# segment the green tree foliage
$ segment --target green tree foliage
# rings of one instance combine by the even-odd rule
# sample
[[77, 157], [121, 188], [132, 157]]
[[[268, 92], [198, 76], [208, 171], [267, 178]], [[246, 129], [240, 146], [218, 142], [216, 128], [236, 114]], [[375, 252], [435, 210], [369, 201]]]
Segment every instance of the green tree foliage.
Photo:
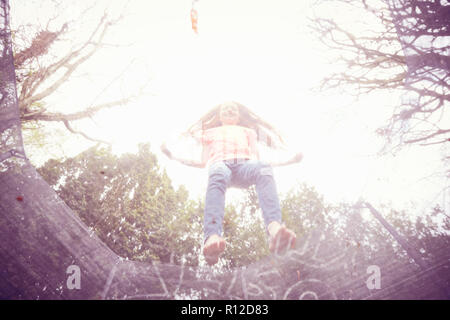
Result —
[[[322, 234], [321, 238], [314, 240], [323, 242], [321, 249], [330, 252], [349, 252], [349, 260], [353, 253], [358, 257], [358, 263], [369, 265], [377, 261], [396, 261], [410, 266], [411, 260], [404, 249], [368, 210], [356, 205], [347, 203], [327, 204], [319, 193], [312, 187], [305, 184], [299, 184], [291, 189], [286, 195], [280, 196], [283, 222], [297, 234], [298, 241], [297, 245], [310, 234], [317, 231]], [[240, 204], [227, 205], [224, 221], [224, 232], [227, 242], [227, 246], [224, 256], [224, 264], [226, 268], [244, 266], [258, 261], [269, 254], [267, 238], [255, 190], [253, 187], [245, 191], [245, 200]], [[449, 257], [445, 249], [449, 247], [450, 220], [442, 208], [437, 207], [416, 217], [411, 215], [412, 210], [394, 210], [388, 206], [382, 206], [381, 210], [385, 218], [406, 241], [413, 251], [418, 253], [426, 265], [440, 265]]]
[[[259, 207], [257, 194], [253, 185], [252, 187], [244, 191], [244, 200], [239, 204], [231, 204], [225, 209], [224, 226], [224, 232], [227, 242], [227, 247], [223, 257], [225, 262], [225, 266], [229, 268], [248, 265], [257, 261], [269, 254], [268, 243], [268, 236], [263, 222], [261, 209]], [[304, 184], [292, 189], [287, 195], [280, 197], [283, 222], [299, 236], [305, 235], [315, 227], [323, 224], [326, 216], [324, 214], [324, 202], [322, 198], [313, 188]]]
[[300, 184], [289, 191], [285, 197], [281, 200], [282, 218], [286, 225], [288, 227], [293, 230], [296, 234], [300, 235], [309, 233], [315, 228], [322, 225], [326, 222], [325, 207], [325, 202], [318, 192], [312, 187], [305, 184]]
[[[167, 173], [159, 168], [155, 155], [150, 152], [148, 145], [141, 145], [138, 153], [115, 156], [107, 149], [94, 147], [73, 158], [64, 161], [50, 160], [38, 170], [59, 195], [110, 248], [122, 257], [140, 261], [156, 261], [180, 263], [183, 256], [187, 264], [196, 265], [201, 261], [201, 253], [204, 202], [189, 200], [187, 191], [183, 186], [174, 191]], [[299, 242], [310, 234], [318, 230], [324, 234], [320, 241], [326, 244], [322, 249], [332, 252], [348, 251], [357, 254], [359, 263], [371, 263], [381, 257], [409, 264], [410, 258], [399, 244], [368, 211], [352, 204], [344, 203], [332, 205], [326, 203], [321, 195], [311, 186], [301, 184], [294, 187], [286, 194], [280, 196], [283, 222], [296, 232]], [[218, 268], [224, 270], [250, 265], [269, 255], [267, 236], [255, 187], [243, 191], [243, 201], [228, 204], [225, 209], [224, 230], [227, 246]], [[415, 218], [410, 217], [408, 210], [397, 211], [385, 206], [380, 208], [385, 218], [420, 256], [431, 265], [441, 264], [446, 258], [445, 248], [449, 245], [449, 218], [439, 206]]]
[[196, 264], [200, 245], [201, 221], [201, 206], [188, 198], [188, 191], [182, 186], [175, 191], [167, 174], [159, 168], [155, 155], [150, 152], [149, 145], [141, 145], [137, 154], [113, 155], [109, 149], [93, 147], [75, 157], [64, 161], [50, 160], [37, 170], [55, 190], [58, 194], [80, 217], [111, 249], [124, 258], [141, 261], [157, 260], [156, 261], [180, 263], [182, 257], [188, 264]]
[[248, 265], [254, 262], [258, 261], [269, 253], [268, 249], [266, 233], [260, 211], [257, 208], [257, 202], [248, 200], [256, 194], [254, 187], [245, 191], [245, 200], [240, 204], [231, 204], [226, 207], [224, 221], [224, 235], [227, 242], [227, 247], [223, 256], [226, 268], [238, 267]]

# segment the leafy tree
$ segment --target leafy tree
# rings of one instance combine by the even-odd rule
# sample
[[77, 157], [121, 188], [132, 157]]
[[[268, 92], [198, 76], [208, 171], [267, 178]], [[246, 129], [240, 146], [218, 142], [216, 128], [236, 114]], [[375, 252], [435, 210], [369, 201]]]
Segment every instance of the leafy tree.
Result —
[[[332, 253], [347, 251], [357, 253], [359, 265], [369, 265], [376, 261], [395, 261], [406, 265], [410, 265], [411, 258], [396, 240], [370, 213], [359, 206], [347, 203], [328, 205], [314, 188], [305, 184], [299, 184], [291, 189], [288, 193], [280, 197], [283, 220], [287, 226], [296, 232], [299, 242], [312, 233], [318, 231], [322, 233], [324, 246], [320, 249]], [[245, 200], [240, 204], [227, 205], [224, 221], [225, 234], [228, 246], [223, 257], [224, 268], [229, 268], [248, 265], [256, 262], [269, 254], [266, 235], [255, 190], [251, 188], [245, 192]], [[448, 258], [446, 250], [449, 244], [450, 220], [443, 210], [438, 206], [431, 211], [416, 217], [412, 217], [409, 210], [396, 211], [386, 205], [381, 207], [385, 218], [406, 241], [409, 247], [420, 256], [426, 265], [435, 266], [445, 263]], [[446, 271], [441, 269], [441, 273]]]
[[188, 264], [197, 264], [200, 243], [201, 221], [200, 205], [189, 199], [187, 190], [182, 186], [176, 190], [172, 187], [171, 182], [165, 171], [160, 170], [155, 156], [149, 150], [149, 145], [141, 145], [137, 154], [125, 154], [119, 157], [112, 154], [110, 149], [93, 147], [75, 157], [64, 161], [50, 160], [37, 170], [51, 186], [56, 190], [58, 194], [80, 217], [111, 249], [124, 258], [142, 261], [157, 260], [164, 262], [180, 263], [182, 258]]
[[[182, 259], [189, 264], [198, 265], [203, 235], [202, 231], [204, 202], [188, 200], [188, 194], [184, 187], [174, 190], [165, 171], [161, 172], [155, 156], [150, 152], [148, 145], [141, 145], [137, 155], [125, 154], [119, 157], [112, 154], [109, 149], [94, 147], [73, 158], [64, 161], [50, 160], [38, 170], [59, 195], [104, 242], [120, 256], [138, 261], [158, 260], [164, 262], [182, 263]], [[385, 261], [394, 260], [409, 264], [410, 258], [399, 244], [379, 222], [370, 215], [364, 217], [362, 208], [344, 203], [333, 205], [327, 204], [314, 188], [305, 184], [299, 184], [280, 197], [283, 220], [287, 226], [295, 231], [299, 240], [316, 231], [321, 231], [327, 245], [322, 249], [331, 252], [339, 252], [345, 249], [354, 250], [358, 255], [359, 263], [369, 263], [381, 256]], [[228, 204], [225, 209], [224, 230], [227, 246], [218, 266], [218, 270], [228, 270], [258, 262], [269, 254], [267, 237], [255, 189], [252, 187], [244, 191], [244, 198], [241, 202]], [[440, 264], [445, 258], [444, 248], [448, 247], [449, 218], [440, 207], [414, 219], [409, 216], [408, 210], [396, 211], [386, 206], [382, 208], [386, 219], [406, 240], [409, 245], [429, 264]]]
[[312, 187], [305, 184], [300, 184], [290, 190], [281, 200], [282, 216], [283, 220], [287, 226], [296, 232], [300, 236], [310, 232], [317, 227], [326, 223], [325, 206], [326, 206], [322, 196]]
[[[268, 237], [264, 224], [261, 211], [258, 204], [258, 199], [255, 187], [253, 186], [244, 191], [244, 198], [241, 203], [235, 203], [228, 205], [225, 211], [224, 224], [224, 235], [227, 241], [227, 247], [223, 256], [224, 268], [230, 268], [248, 265], [258, 261], [269, 254]], [[295, 231], [299, 237], [310, 232], [324, 222], [324, 201], [314, 189], [304, 184], [294, 188], [286, 195], [280, 197], [280, 202], [282, 213], [282, 218], [287, 227]]]
[[[395, 106], [392, 115], [386, 125], [378, 129], [378, 134], [384, 137], [393, 150], [403, 146], [415, 144], [419, 145], [444, 144], [449, 141], [450, 129], [446, 121], [448, 112], [450, 80], [450, 60], [448, 54], [448, 43], [450, 35], [448, 20], [450, 6], [447, 1], [423, 0], [340, 0], [336, 1], [317, 1], [318, 16], [312, 20], [312, 27], [318, 37], [327, 49], [327, 53], [334, 53], [333, 66], [341, 66], [340, 70], [324, 78], [321, 85], [323, 89], [338, 89], [359, 96], [375, 91], [404, 90], [405, 94], [400, 105]], [[322, 10], [323, 6], [331, 6], [334, 10]]]
[[[227, 242], [227, 247], [223, 256], [224, 267], [229, 269], [241, 266], [245, 266], [258, 261], [269, 253], [267, 242], [267, 237], [262, 218], [259, 210], [250, 210], [256, 207], [254, 202], [249, 206], [247, 206], [248, 202], [244, 200], [242, 204], [233, 203], [226, 207], [224, 219], [224, 235]], [[253, 187], [243, 193], [247, 198], [256, 193]]]

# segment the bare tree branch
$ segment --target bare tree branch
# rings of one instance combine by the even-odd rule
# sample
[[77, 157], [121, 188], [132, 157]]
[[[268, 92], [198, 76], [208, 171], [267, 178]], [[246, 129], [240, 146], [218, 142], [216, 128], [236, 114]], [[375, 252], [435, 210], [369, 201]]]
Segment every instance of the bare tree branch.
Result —
[[86, 139], [94, 142], [103, 143], [109, 145], [111, 145], [111, 143], [107, 141], [102, 140], [93, 138], [84, 133], [84, 132], [76, 130], [73, 129], [69, 121], [64, 119], [62, 121], [67, 129], [72, 133], [74, 134], [78, 134], [82, 136]]
[[339, 22], [339, 18], [322, 16], [311, 19], [311, 28], [328, 50], [336, 55], [334, 62], [343, 66], [342, 70], [324, 77], [320, 85], [320, 90], [336, 89], [348, 92], [358, 97], [371, 92], [381, 90], [403, 90], [407, 95], [400, 105], [396, 107], [388, 124], [383, 128], [379, 128], [378, 133], [386, 138], [388, 143], [393, 142], [395, 135], [404, 144], [432, 145], [436, 143], [436, 137], [441, 136], [440, 143], [448, 142], [449, 131], [439, 129], [438, 124], [447, 116], [450, 99], [450, 60], [449, 56], [450, 26], [447, 21], [450, 14], [450, 4], [442, 1], [424, 0], [342, 0], [328, 1], [318, 1], [318, 5], [328, 4], [360, 10], [361, 21], [373, 17], [378, 24], [369, 30], [352, 28]]
[[[81, 16], [73, 21], [68, 21], [55, 31], [50, 30], [51, 23], [62, 13], [57, 11], [48, 21], [44, 29], [38, 30], [27, 46], [26, 36], [22, 36], [18, 30], [25, 32], [27, 28], [18, 28], [17, 33], [21, 43], [16, 49], [15, 62], [19, 95], [19, 106], [22, 122], [45, 122], [62, 121], [69, 132], [79, 134], [89, 140], [100, 141], [73, 129], [71, 122], [93, 116], [102, 110], [126, 105], [143, 92], [141, 88], [136, 89], [137, 94], [132, 94], [123, 98], [95, 105], [84, 102], [79, 103], [87, 105], [82, 110], [74, 113], [50, 112], [47, 108], [45, 101], [65, 84], [71, 81], [73, 74], [102, 48], [114, 45], [105, 42], [106, 36], [123, 18], [122, 14], [113, 20], [105, 11], [82, 43], [74, 44], [69, 52], [62, 56], [51, 57], [49, 52], [52, 47], [72, 30], [77, 27], [84, 15], [92, 9], [92, 5], [81, 12]], [[122, 73], [110, 82], [102, 92], [125, 73], [126, 69]]]
[[69, 114], [57, 113], [48, 112], [36, 113], [31, 114], [22, 116], [22, 119], [28, 121], [75, 121], [94, 116], [95, 114], [104, 109], [110, 108], [118, 106], [123, 106], [130, 102], [134, 98], [132, 97], [125, 98], [91, 107], [89, 107], [81, 111]]

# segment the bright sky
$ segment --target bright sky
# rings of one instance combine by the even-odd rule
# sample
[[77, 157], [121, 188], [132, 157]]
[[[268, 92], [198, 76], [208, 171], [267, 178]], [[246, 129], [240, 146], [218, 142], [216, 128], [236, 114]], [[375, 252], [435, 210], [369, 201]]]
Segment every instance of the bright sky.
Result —
[[[129, 44], [123, 47], [105, 49], [95, 56], [63, 87], [47, 103], [56, 110], [71, 112], [86, 106], [124, 96], [135, 91], [143, 82], [150, 80], [147, 93], [128, 106], [100, 113], [94, 119], [81, 122], [76, 126], [92, 136], [111, 141], [116, 152], [135, 151], [138, 143], [150, 141], [152, 148], [176, 185], [185, 184], [193, 197], [204, 197], [207, 179], [205, 170], [187, 167], [167, 159], [158, 149], [162, 141], [184, 130], [214, 105], [226, 100], [240, 101], [283, 132], [293, 151], [302, 151], [305, 157], [303, 163], [274, 169], [279, 192], [286, 192], [298, 182], [305, 182], [315, 187], [329, 201], [355, 201], [361, 197], [374, 202], [390, 202], [400, 208], [411, 201], [417, 201], [419, 210], [425, 209], [437, 202], [448, 208], [449, 196], [439, 192], [444, 188], [444, 181], [429, 176], [442, 169], [440, 161], [442, 153], [436, 148], [406, 150], [395, 156], [375, 157], [383, 141], [375, 136], [374, 130], [385, 123], [391, 109], [401, 98], [386, 93], [367, 96], [354, 103], [352, 98], [344, 95], [329, 95], [314, 93], [310, 89], [334, 67], [327, 60], [327, 52], [320, 47], [308, 28], [307, 16], [312, 14], [311, 1], [285, 0], [280, 1], [250, 0], [200, 0], [196, 5], [199, 15], [199, 35], [194, 34], [190, 25], [191, 0], [130, 1], [125, 19], [108, 40], [112, 43]], [[12, 3], [14, 23], [41, 16], [43, 21], [47, 12], [43, 8], [40, 15], [29, 5]], [[84, 142], [79, 145], [71, 144], [66, 146], [66, 154], [75, 154], [90, 145]], [[80, 27], [80, 35], [91, 25], [86, 24]], [[124, 70], [123, 79], [112, 82]], [[231, 197], [237, 196], [240, 192], [230, 191]], [[71, 11], [71, 18], [76, 20], [76, 14]], [[111, 82], [111, 86], [102, 91]], [[80, 105], [80, 96], [84, 104]]]

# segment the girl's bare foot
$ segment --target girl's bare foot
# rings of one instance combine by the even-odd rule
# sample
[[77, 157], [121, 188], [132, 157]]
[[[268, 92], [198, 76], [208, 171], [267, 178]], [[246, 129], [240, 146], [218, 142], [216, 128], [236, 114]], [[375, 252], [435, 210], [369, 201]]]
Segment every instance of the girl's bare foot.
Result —
[[213, 265], [218, 262], [219, 255], [225, 250], [225, 246], [226, 244], [224, 239], [218, 235], [216, 234], [215, 234], [210, 236], [207, 240], [204, 245], [203, 252], [203, 254], [206, 260], [209, 265]]
[[269, 246], [269, 250], [273, 253], [277, 253], [275, 254], [281, 253], [286, 250], [292, 249], [295, 243], [296, 237], [295, 233], [291, 230], [282, 225], [276, 221], [272, 221], [268, 226], [268, 230], [270, 239]]

